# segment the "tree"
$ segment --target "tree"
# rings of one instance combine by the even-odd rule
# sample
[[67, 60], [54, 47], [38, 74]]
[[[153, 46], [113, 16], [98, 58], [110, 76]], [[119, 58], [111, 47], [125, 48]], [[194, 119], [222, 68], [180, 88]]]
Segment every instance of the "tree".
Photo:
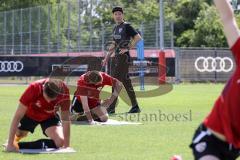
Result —
[[181, 34], [177, 40], [178, 45], [182, 47], [227, 47], [227, 43], [223, 32], [223, 28], [216, 10], [214, 6], [205, 5], [206, 8], [201, 10], [199, 13], [199, 15], [194, 22], [194, 27], [193, 29], [189, 29], [185, 31]]
[[[174, 36], [177, 37], [176, 42], [176, 46], [182, 47], [181, 46], [183, 45], [182, 40], [185, 39], [186, 41], [186, 35], [190, 34], [192, 32], [186, 32], [189, 30], [193, 30], [195, 25], [194, 21], [196, 20], [199, 15], [199, 12], [205, 9], [206, 7], [207, 6], [212, 4], [211, 0], [182, 0], [176, 2], [175, 6], [172, 11], [174, 12], [175, 16], [171, 16], [174, 17], [175, 25], [174, 31]], [[184, 46], [190, 45], [188, 44], [184, 44]], [[185, 38], [180, 36], [185, 36]]]
[[52, 4], [56, 4], [59, 0], [1, 0], [0, 11], [5, 11], [15, 9], [26, 8], [42, 5]]
[[178, 1], [175, 8], [174, 8], [176, 16], [175, 29], [175, 36], [179, 37], [178, 36], [183, 32], [189, 29], [193, 29], [194, 25], [194, 21], [198, 16], [199, 12], [202, 8], [202, 2], [201, 4], [199, 0], [180, 0], [182, 1]]
[[209, 47], [227, 47], [227, 44], [223, 30], [223, 28], [216, 10], [214, 6], [210, 6], [212, 7], [209, 7], [205, 10], [200, 11], [199, 16], [196, 20], [195, 23], [194, 30], [195, 28], [195, 33], [193, 39], [193, 46], [196, 47], [202, 46]]
[[184, 31], [181, 35], [177, 40], [177, 44], [182, 47], [192, 47], [193, 45], [193, 40], [195, 36], [195, 33], [193, 29], [189, 29], [189, 30]]

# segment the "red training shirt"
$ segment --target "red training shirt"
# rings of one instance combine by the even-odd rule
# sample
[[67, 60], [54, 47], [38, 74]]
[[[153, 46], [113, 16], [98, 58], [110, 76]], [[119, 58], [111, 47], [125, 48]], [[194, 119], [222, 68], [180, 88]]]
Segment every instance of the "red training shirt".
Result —
[[113, 86], [113, 85], [116, 81], [116, 79], [103, 72], [99, 72], [102, 77], [103, 78], [102, 83], [96, 85], [92, 84], [89, 84], [86, 80], [86, 74], [81, 75], [77, 83], [77, 92], [76, 90], [75, 95], [79, 101], [80, 102], [81, 102], [80, 95], [89, 97], [88, 98], [88, 104], [90, 109], [94, 108], [95, 107], [100, 104], [100, 102], [99, 95], [102, 88], [106, 85]]
[[43, 121], [50, 118], [54, 117], [56, 112], [60, 107], [62, 111], [64, 111], [69, 110], [70, 104], [70, 98], [69, 91], [67, 87], [64, 83], [61, 84], [63, 89], [63, 94], [58, 95], [56, 99], [50, 102], [47, 102], [43, 96], [43, 87], [44, 83], [48, 81], [48, 79], [41, 79], [30, 84], [28, 87], [22, 95], [19, 101], [24, 105], [28, 108], [27, 109], [26, 116], [30, 118], [39, 122]]
[[208, 116], [204, 121], [205, 126], [215, 131], [224, 135], [225, 136], [228, 143], [233, 144], [234, 147], [239, 148], [240, 148], [240, 65], [240, 37], [236, 42], [231, 49], [232, 52], [236, 62], [236, 69], [231, 77], [225, 86], [225, 87], [221, 94], [216, 101], [213, 108], [211, 112]]

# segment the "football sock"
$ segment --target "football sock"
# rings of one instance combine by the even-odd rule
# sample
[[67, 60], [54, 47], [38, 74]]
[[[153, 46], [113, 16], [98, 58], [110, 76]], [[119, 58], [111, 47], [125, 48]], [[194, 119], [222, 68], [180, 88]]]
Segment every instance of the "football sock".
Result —
[[18, 143], [19, 147], [19, 149], [40, 149], [53, 148], [57, 148], [57, 147], [54, 141], [50, 139], [38, 139], [40, 140], [29, 142], [20, 142]]

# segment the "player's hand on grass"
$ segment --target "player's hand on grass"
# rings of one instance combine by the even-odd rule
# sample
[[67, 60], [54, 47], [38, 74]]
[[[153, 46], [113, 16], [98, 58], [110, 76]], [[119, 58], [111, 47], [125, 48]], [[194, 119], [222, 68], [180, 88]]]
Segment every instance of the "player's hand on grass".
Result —
[[19, 150], [20, 149], [13, 144], [9, 144], [9, 142], [5, 148], [5, 151], [8, 152], [18, 152]]
[[60, 149], [70, 149], [72, 147], [68, 146], [64, 146], [60, 147]]
[[92, 120], [88, 122], [90, 123], [88, 124], [93, 125], [100, 125], [100, 123], [96, 121]]

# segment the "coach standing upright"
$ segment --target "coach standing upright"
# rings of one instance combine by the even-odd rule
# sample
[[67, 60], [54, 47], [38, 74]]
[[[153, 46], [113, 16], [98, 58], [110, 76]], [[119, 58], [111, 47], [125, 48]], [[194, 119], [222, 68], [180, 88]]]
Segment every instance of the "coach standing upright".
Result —
[[[129, 50], [134, 47], [138, 41], [142, 39], [141, 37], [135, 29], [128, 23], [124, 21], [124, 16], [122, 7], [114, 7], [112, 10], [113, 18], [116, 24], [113, 30], [113, 41], [114, 43], [109, 47], [109, 51], [103, 61], [103, 65], [106, 65], [111, 55], [115, 52], [114, 62], [113, 77], [116, 78], [123, 83], [124, 87], [125, 87], [129, 97], [131, 101], [132, 107], [129, 112], [130, 113], [139, 113], [140, 109], [138, 105], [135, 93], [130, 79], [128, 73], [130, 59], [130, 55]], [[117, 98], [114, 103], [109, 107], [108, 112], [111, 113], [115, 113], [115, 107], [117, 100]]]

